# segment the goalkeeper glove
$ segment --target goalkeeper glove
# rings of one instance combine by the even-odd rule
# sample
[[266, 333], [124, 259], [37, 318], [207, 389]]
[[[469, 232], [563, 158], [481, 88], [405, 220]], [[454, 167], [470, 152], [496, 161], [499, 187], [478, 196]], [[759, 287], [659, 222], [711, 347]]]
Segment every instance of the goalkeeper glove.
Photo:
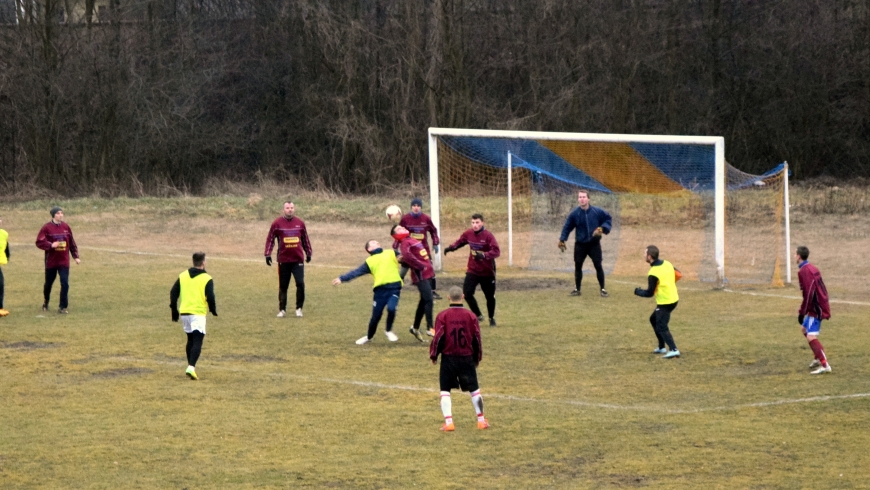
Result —
[[567, 247], [566, 246], [565, 242], [560, 240], [558, 244], [558, 247], [561, 251], [563, 253], [565, 252]]
[[805, 318], [805, 316], [801, 314], [798, 315], [798, 320], [800, 325], [804, 325], [803, 324]]
[[305, 261], [306, 263], [310, 263], [312, 257], [309, 254], [307, 257], [306, 255], [306, 259]]
[[439, 252], [439, 245], [433, 245], [433, 252], [436, 254], [440, 253]]
[[448, 246], [444, 251], [444, 255], [446, 256], [447, 254], [456, 250], [454, 247], [450, 246]]
[[266, 256], [265, 259], [267, 267], [272, 265], [272, 260], [271, 256]]
[[485, 259], [485, 257], [484, 253], [480, 252], [476, 252], [473, 254], [475, 259], [480, 260]]

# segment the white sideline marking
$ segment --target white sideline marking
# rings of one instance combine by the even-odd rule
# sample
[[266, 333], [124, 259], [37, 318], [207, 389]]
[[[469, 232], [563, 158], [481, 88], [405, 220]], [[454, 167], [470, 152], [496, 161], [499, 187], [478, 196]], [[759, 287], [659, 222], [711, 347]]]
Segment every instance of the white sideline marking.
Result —
[[[625, 411], [673, 414], [680, 415], [722, 411], [739, 410], [747, 408], [761, 408], [785, 405], [821, 402], [833, 400], [866, 398], [870, 397], [870, 393], [859, 393], [840, 395], [829, 395], [792, 399], [787, 399], [703, 408], [685, 409], [673, 409], [639, 405], [623, 405], [565, 399], [545, 399], [487, 392], [484, 389], [484, 397], [512, 401], [545, 404], [554, 404]], [[272, 373], [266, 375], [278, 378], [287, 378], [315, 382], [320, 382], [403, 391], [437, 393], [438, 389], [347, 379], [326, 378], [286, 373]], [[243, 373], [253, 373], [247, 369], [216, 365], [211, 365], [209, 369]], [[162, 365], [183, 367], [183, 362], [167, 361], [150, 361]], [[143, 359], [120, 357], [113, 357], [113, 359], [130, 362], [149, 362]]]

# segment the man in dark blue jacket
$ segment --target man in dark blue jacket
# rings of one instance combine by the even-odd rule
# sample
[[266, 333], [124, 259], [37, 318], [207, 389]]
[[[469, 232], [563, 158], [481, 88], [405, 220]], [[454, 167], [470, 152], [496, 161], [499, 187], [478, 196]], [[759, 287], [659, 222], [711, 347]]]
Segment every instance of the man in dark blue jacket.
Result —
[[590, 205], [587, 189], [580, 189], [578, 193], [578, 202], [579, 206], [570, 213], [561, 232], [558, 245], [563, 253], [567, 248], [565, 242], [573, 229], [575, 233], [574, 260], [575, 264], [575, 290], [570, 293], [571, 296], [580, 296], [581, 292], [582, 272], [582, 267], [587, 256], [591, 258], [595, 269], [602, 297], [608, 296], [605, 286], [605, 277], [602, 265], [602, 251], [600, 243], [602, 235], [610, 233], [612, 224], [611, 215], [605, 210]]

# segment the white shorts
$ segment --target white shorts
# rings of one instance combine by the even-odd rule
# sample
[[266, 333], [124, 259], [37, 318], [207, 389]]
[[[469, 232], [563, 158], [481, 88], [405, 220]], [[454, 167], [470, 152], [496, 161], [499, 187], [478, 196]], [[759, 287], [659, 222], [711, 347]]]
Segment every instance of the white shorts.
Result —
[[206, 315], [182, 315], [180, 318], [182, 322], [183, 328], [186, 333], [191, 333], [195, 330], [200, 331], [204, 336], [206, 333]]

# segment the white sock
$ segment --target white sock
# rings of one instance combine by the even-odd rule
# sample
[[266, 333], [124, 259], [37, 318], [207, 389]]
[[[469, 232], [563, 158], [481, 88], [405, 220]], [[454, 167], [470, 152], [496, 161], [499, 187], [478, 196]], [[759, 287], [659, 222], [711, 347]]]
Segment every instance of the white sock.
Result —
[[447, 424], [452, 423], [452, 403], [450, 393], [442, 391], [440, 395], [440, 402], [442, 413], [445, 418], [445, 421]]
[[190, 366], [189, 364], [188, 369], [193, 370], [195, 370], [195, 367], [191, 365]]
[[482, 397], [479, 389], [471, 393], [471, 399], [479, 421], [485, 420], [483, 413], [483, 404]]

